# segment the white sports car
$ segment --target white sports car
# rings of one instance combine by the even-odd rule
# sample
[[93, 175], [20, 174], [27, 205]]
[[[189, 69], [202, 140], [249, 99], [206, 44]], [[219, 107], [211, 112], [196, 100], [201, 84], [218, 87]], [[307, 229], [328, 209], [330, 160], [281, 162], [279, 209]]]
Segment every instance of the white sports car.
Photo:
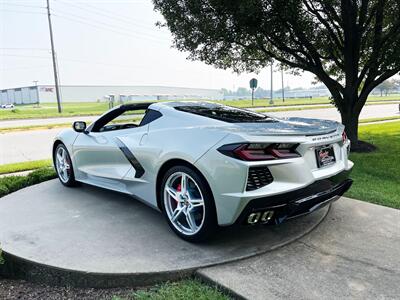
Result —
[[177, 235], [186, 240], [195, 242], [207, 239], [218, 227], [236, 224], [278, 224], [287, 219], [312, 212], [338, 198], [351, 187], [352, 181], [348, 176], [353, 164], [348, 158], [350, 143], [346, 136], [343, 125], [333, 121], [298, 118], [278, 119], [251, 111], [205, 102], [165, 102], [122, 105], [108, 111], [87, 127], [85, 122], [80, 121], [73, 123], [73, 129], [64, 130], [54, 139], [53, 160], [60, 182], [67, 186], [75, 185], [77, 181], [128, 194], [163, 212], [170, 226]]

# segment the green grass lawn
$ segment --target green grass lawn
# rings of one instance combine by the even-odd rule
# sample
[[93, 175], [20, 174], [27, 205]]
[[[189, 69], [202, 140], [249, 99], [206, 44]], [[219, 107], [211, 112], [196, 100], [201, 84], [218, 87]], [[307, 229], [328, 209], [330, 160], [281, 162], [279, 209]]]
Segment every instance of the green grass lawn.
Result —
[[201, 283], [197, 280], [184, 280], [177, 282], [163, 284], [150, 289], [144, 290], [140, 290], [136, 292], [130, 297], [126, 297], [122, 298], [114, 296], [112, 300], [181, 300], [197, 299], [195, 300], [226, 300], [231, 299], [217, 289], [206, 285]]
[[46, 159], [48, 160], [40, 160], [24, 162], [15, 163], [0, 165], [0, 175], [3, 174], [19, 172], [23, 171], [32, 170], [44, 167], [50, 167], [52, 163], [50, 159]]
[[[29, 118], [41, 118], [58, 117], [99, 115], [108, 110], [108, 103], [104, 102], [83, 102], [73, 103], [62, 103], [63, 111], [62, 115], [57, 112], [57, 103], [42, 103], [39, 107], [35, 104], [25, 105], [18, 105], [13, 109], [0, 109], [0, 120], [22, 119]], [[286, 99], [284, 103], [281, 99], [274, 99], [274, 106], [307, 105], [316, 104], [329, 104], [330, 100], [326, 97], [315, 97], [311, 99], [307, 98], [296, 98]], [[215, 102], [238, 107], [252, 107], [251, 99], [246, 99], [244, 100], [223, 100], [213, 101]], [[370, 96], [369, 101], [379, 101], [400, 100], [400, 95], [391, 95], [387, 96]], [[254, 102], [254, 106], [260, 106], [271, 107], [268, 99], [256, 99]]]
[[63, 113], [61, 114], [58, 113], [56, 103], [46, 103], [40, 104], [40, 108], [35, 105], [18, 105], [13, 109], [6, 109], [0, 110], [0, 120], [14, 119], [33, 118], [43, 118], [64, 116], [64, 117], [68, 116], [93, 115], [98, 115], [104, 113], [108, 108], [108, 104], [104, 102], [100, 103], [95, 102], [91, 103], [81, 103], [63, 103]]
[[350, 158], [355, 164], [351, 176], [355, 182], [352, 187], [345, 195], [357, 199], [382, 205], [400, 209], [400, 122], [394, 122], [360, 126], [360, 139], [373, 144], [378, 147], [378, 150], [372, 153], [351, 153]]
[[383, 121], [387, 121], [396, 120], [400, 119], [400, 116], [391, 116], [389, 117], [375, 118], [371, 118], [361, 119], [359, 120], [359, 124], [368, 123], [378, 122]]

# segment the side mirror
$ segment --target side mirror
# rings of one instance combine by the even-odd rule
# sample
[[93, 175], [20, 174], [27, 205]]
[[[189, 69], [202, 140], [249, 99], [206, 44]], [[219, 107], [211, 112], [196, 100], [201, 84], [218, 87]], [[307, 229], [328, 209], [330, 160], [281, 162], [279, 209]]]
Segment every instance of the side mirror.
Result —
[[86, 122], [82, 121], [75, 121], [72, 126], [75, 131], [81, 133], [81, 132], [85, 132], [86, 128], [87, 127]]

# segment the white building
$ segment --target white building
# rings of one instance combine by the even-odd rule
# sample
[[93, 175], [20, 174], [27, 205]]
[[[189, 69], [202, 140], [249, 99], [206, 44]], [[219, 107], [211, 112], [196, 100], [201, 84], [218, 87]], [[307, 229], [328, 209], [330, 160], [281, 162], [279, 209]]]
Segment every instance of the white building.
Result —
[[[60, 86], [62, 102], [88, 102], [105, 101], [112, 95], [116, 102], [150, 100], [170, 100], [199, 99], [214, 100], [223, 99], [223, 95], [220, 90], [193, 88], [172, 87], [160, 86], [74, 86], [65, 85]], [[14, 104], [49, 103], [56, 102], [56, 93], [54, 85], [39, 85], [33, 86], [0, 90], [0, 100], [1, 104]]]

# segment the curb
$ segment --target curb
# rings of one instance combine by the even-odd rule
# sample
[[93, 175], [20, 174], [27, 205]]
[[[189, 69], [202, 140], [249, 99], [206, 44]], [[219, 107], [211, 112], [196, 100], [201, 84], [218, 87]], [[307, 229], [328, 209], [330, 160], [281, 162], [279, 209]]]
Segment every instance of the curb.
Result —
[[36, 283], [45, 284], [52, 286], [65, 286], [85, 288], [106, 288], [129, 287], [144, 287], [153, 285], [167, 281], [175, 281], [192, 276], [196, 269], [190, 269], [178, 271], [166, 272], [132, 273], [121, 274], [115, 273], [97, 273], [85, 272], [60, 268], [31, 261], [8, 253], [3, 250], [3, 256], [5, 261], [4, 265], [0, 266], [0, 277], [25, 280]]
[[33, 172], [34, 171], [38, 169], [34, 169], [30, 170], [22, 171], [10, 173], [0, 174], [0, 178], [14, 176], [25, 176]]
[[194, 276], [194, 278], [207, 285], [215, 288], [221, 291], [233, 299], [242, 300], [248, 300], [245, 297], [237, 293], [223, 284], [217, 282], [212, 279], [206, 275], [196, 272]]

